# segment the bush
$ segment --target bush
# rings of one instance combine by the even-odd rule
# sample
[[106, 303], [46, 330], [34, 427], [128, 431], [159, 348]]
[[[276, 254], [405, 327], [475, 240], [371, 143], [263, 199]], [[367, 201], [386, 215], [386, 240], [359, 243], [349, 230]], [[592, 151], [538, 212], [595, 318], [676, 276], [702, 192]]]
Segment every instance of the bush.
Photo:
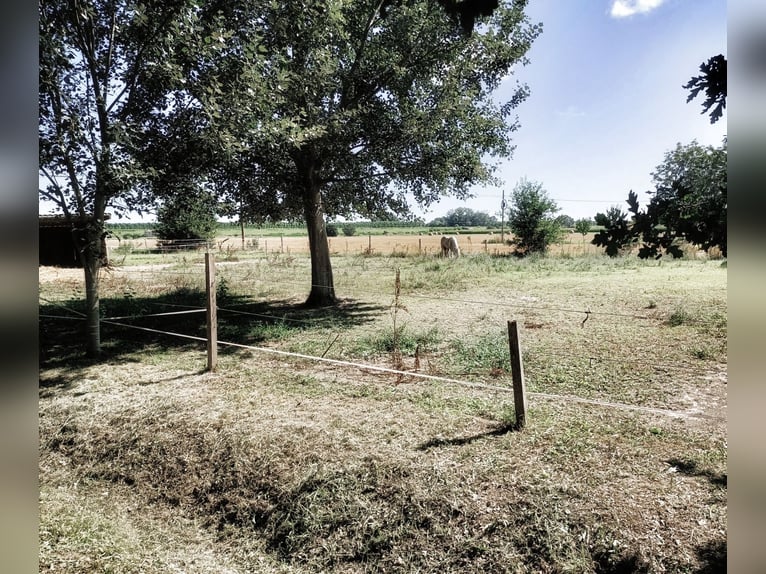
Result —
[[575, 222], [574, 226], [574, 230], [584, 236], [588, 234], [591, 230], [592, 224], [591, 220], [586, 218], [582, 218], [584, 219], [579, 219]]
[[155, 229], [157, 237], [165, 244], [174, 244], [191, 245], [209, 240], [214, 237], [217, 226], [216, 215], [216, 199], [204, 189], [189, 186], [175, 191], [174, 195], [166, 196], [158, 212], [157, 217], [158, 223]]
[[342, 230], [344, 235], [347, 236], [354, 236], [356, 233], [356, 227], [352, 224], [347, 223], [342, 226]]
[[326, 233], [328, 237], [334, 237], [338, 236], [338, 226], [335, 224], [331, 223], [326, 225]]
[[553, 217], [558, 210], [556, 203], [550, 199], [540, 183], [523, 179], [514, 187], [508, 219], [509, 227], [515, 237], [513, 241], [516, 246], [516, 252], [520, 255], [526, 255], [534, 253], [545, 253], [549, 245], [555, 242], [560, 238], [562, 231], [560, 224]]

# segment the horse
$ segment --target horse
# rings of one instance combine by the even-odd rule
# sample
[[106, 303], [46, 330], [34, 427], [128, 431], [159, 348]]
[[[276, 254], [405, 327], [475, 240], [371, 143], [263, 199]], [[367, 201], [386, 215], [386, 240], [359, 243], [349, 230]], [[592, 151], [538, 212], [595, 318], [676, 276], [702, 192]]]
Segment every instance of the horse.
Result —
[[442, 236], [440, 241], [441, 245], [441, 252], [442, 256], [447, 257], [460, 257], [460, 250], [458, 245], [457, 240], [454, 236]]

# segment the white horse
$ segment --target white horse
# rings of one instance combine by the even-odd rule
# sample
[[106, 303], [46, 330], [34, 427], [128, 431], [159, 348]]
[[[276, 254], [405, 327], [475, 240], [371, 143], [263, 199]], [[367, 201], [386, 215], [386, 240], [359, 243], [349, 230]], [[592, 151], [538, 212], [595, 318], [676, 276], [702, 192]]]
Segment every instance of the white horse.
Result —
[[454, 236], [441, 236], [441, 250], [442, 256], [447, 257], [460, 257], [460, 251], [457, 240]]

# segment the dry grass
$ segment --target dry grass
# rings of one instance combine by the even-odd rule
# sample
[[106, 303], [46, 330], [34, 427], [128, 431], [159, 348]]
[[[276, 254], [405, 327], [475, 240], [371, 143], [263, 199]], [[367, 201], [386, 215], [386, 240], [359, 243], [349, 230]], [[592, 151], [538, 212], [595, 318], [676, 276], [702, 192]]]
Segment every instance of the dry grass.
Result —
[[[284, 303], [300, 301], [306, 259], [280, 256], [221, 265], [231, 307], [270, 303], [259, 311], [281, 314], [259, 344], [390, 365], [384, 334], [391, 331], [394, 269], [401, 268], [402, 361], [412, 369], [418, 347], [421, 371], [508, 386], [504, 322], [516, 318], [521, 326], [529, 390], [658, 407], [713, 418], [669, 417], [531, 397], [527, 429], [513, 432], [512, 395], [395, 377], [241, 350], [222, 353], [216, 374], [206, 374], [204, 349], [159, 338], [141, 342], [114, 328], [106, 334], [125, 343], [109, 348], [106, 365], [93, 366], [73, 358], [59, 339], [72, 333], [43, 321], [40, 409], [41, 569], [68, 572], [715, 572], [726, 563], [726, 271], [712, 260], [653, 263], [595, 258], [522, 261], [478, 255], [451, 262], [425, 257], [336, 257], [337, 291], [352, 299], [336, 317], [308, 316]], [[124, 268], [105, 280], [107, 302], [116, 312], [174, 292], [166, 275]], [[74, 306], [77, 284], [41, 269], [42, 296]], [[262, 318], [250, 317], [230, 333], [251, 341]], [[185, 273], [195, 262], [173, 268]], [[304, 320], [296, 328], [284, 318]]]

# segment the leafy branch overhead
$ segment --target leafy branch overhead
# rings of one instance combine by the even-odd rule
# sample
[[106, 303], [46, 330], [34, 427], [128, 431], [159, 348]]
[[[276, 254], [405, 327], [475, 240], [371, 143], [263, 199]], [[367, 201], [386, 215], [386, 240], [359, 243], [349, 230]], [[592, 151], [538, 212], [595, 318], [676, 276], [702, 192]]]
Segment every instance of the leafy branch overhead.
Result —
[[723, 255], [727, 256], [727, 148], [725, 142], [722, 147], [702, 146], [695, 141], [687, 145], [678, 144], [676, 148], [665, 155], [665, 159], [652, 174], [655, 185], [650, 201], [644, 210], [640, 210], [637, 195], [631, 190], [627, 200], [630, 217], [615, 207], [605, 213], [596, 215], [596, 223], [604, 228], [595, 235], [592, 243], [603, 248], [609, 256], [617, 256], [641, 242], [638, 254], [641, 258], [658, 258], [665, 254], [675, 257], [682, 256], [680, 241], [685, 241], [706, 250], [714, 247], [720, 249]]
[[723, 116], [723, 111], [726, 106], [727, 92], [727, 59], [722, 55], [716, 55], [700, 65], [701, 75], [694, 77], [682, 87], [690, 91], [687, 100], [688, 104], [704, 90], [705, 97], [702, 114], [708, 113], [711, 108], [710, 116], [711, 124], [716, 122]]
[[[447, 14], [460, 25], [466, 34], [472, 34], [475, 24], [477, 18], [491, 16], [499, 6], [499, 0], [437, 0]], [[401, 5], [401, 0], [384, 0], [381, 7], [381, 14], [385, 17], [390, 5]]]

